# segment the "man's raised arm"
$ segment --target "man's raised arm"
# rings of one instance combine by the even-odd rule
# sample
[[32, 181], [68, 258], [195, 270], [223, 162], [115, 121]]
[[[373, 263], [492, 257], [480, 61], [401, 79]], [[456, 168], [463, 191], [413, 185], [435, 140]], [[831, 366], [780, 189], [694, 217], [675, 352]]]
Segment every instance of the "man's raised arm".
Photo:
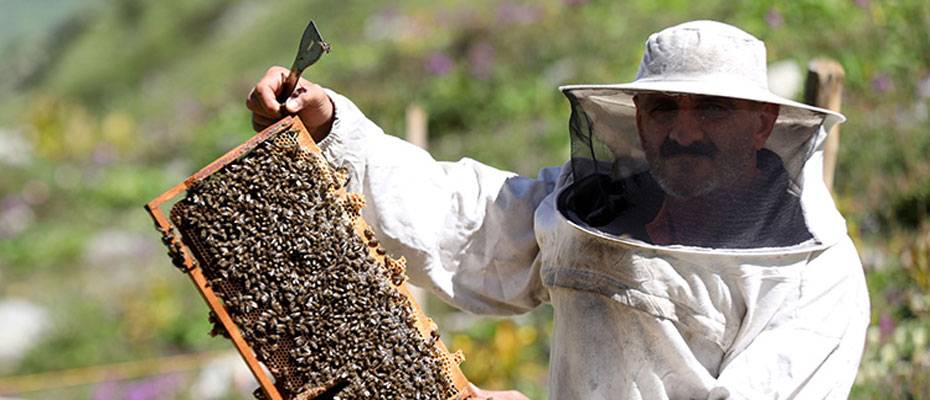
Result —
[[[294, 93], [283, 105], [287, 112], [298, 115], [314, 136], [325, 157], [336, 167], [346, 168], [349, 173], [348, 190], [364, 194], [367, 204], [362, 214], [390, 253], [407, 258], [411, 280], [416, 285], [428, 288], [448, 302], [462, 309], [481, 314], [511, 314], [529, 311], [547, 298], [539, 278], [537, 256], [538, 248], [534, 232], [534, 213], [538, 204], [552, 191], [559, 168], [545, 169], [536, 180], [496, 169], [466, 158], [456, 162], [436, 162], [425, 150], [386, 134], [345, 97], [302, 79]], [[275, 94], [288, 71], [282, 67], [272, 67], [256, 85], [247, 100], [255, 129], [263, 129], [282, 117]]]

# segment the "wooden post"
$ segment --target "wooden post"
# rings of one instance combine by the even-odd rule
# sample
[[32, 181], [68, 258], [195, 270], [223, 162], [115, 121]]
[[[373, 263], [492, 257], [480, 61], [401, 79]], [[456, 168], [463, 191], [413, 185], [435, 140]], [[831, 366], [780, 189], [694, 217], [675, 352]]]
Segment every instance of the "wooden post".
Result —
[[[415, 103], [411, 103], [406, 109], [406, 140], [411, 143], [423, 149], [428, 149], [428, 116], [423, 107]], [[424, 312], [427, 312], [427, 302], [428, 292], [420, 288], [410, 285], [408, 288], [418, 304], [420, 305]]]
[[426, 111], [419, 104], [413, 103], [406, 108], [406, 140], [424, 149], [428, 149], [428, 117]]
[[[805, 84], [805, 94], [804, 99], [806, 103], [819, 107], [839, 112], [841, 108], [842, 98], [842, 92], [845, 76], [844, 68], [835, 60], [823, 58], [813, 59], [809, 64], [808, 74]], [[828, 189], [832, 191], [834, 176], [840, 138], [838, 125], [834, 125], [829, 131], [824, 150], [823, 178]]]

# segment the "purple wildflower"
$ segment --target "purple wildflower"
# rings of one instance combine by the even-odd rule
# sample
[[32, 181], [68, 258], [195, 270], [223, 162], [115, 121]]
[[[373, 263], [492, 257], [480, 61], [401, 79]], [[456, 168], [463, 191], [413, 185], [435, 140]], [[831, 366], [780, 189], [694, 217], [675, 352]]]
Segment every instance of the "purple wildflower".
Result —
[[175, 375], [166, 375], [134, 382], [126, 385], [126, 389], [125, 398], [129, 400], [147, 400], [168, 399], [175, 398], [179, 388], [180, 380], [179, 376]]
[[876, 92], [880, 93], [884, 93], [893, 90], [893, 82], [891, 78], [888, 74], [884, 73], [879, 73], [874, 76], [871, 82], [872, 87]]
[[454, 66], [454, 62], [450, 56], [443, 52], [434, 52], [425, 63], [425, 69], [430, 73], [434, 75], [440, 76], [448, 74]]
[[527, 25], [537, 22], [541, 17], [542, 11], [537, 7], [508, 1], [500, 5], [497, 10], [497, 21], [504, 26], [513, 25]]
[[930, 72], [920, 79], [917, 85], [917, 96], [922, 99], [926, 98], [930, 98]]
[[767, 12], [765, 16], [765, 20], [770, 27], [776, 29], [780, 27], [784, 24], [784, 17], [777, 9], [773, 8]]
[[35, 218], [35, 215], [32, 208], [27, 201], [20, 196], [9, 195], [4, 197], [0, 206], [0, 238], [3, 238], [16, 235], [24, 231], [32, 225]]
[[879, 320], [879, 330], [882, 343], [895, 332], [895, 323], [891, 316], [887, 314], [883, 314]]
[[108, 143], [99, 143], [94, 149], [91, 155], [91, 158], [96, 165], [101, 166], [105, 166], [111, 163], [115, 160], [116, 156], [113, 146]]
[[493, 68], [495, 52], [494, 46], [487, 42], [483, 41], [469, 47], [467, 55], [469, 66], [469, 71], [476, 77], [480, 79], [486, 79], [490, 77]]
[[29, 181], [23, 185], [22, 193], [21, 193], [23, 201], [32, 206], [37, 206], [43, 204], [49, 199], [50, 193], [49, 185], [44, 181], [36, 179]]
[[95, 387], [91, 396], [91, 400], [116, 400], [122, 398], [122, 392], [119, 387], [117, 383], [113, 381], [106, 381], [99, 384]]

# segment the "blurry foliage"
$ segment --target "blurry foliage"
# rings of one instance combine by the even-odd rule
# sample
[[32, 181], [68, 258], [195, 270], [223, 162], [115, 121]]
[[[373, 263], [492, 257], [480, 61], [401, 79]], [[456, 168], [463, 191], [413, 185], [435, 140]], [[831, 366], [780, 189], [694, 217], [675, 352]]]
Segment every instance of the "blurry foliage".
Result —
[[887, 225], [895, 225], [912, 230], [916, 229], [923, 223], [930, 220], [926, 217], [930, 216], [930, 181], [924, 181], [922, 186], [919, 186], [910, 190], [903, 190], [899, 192], [892, 199], [889, 210], [886, 217], [891, 223]]
[[[0, 96], [0, 147], [22, 137], [28, 143], [27, 162], [0, 162], [0, 297], [24, 297], [55, 310], [55, 328], [11, 373], [36, 372], [229, 346], [227, 342], [207, 337], [206, 308], [190, 284], [161, 254], [157, 236], [139, 206], [251, 135], [243, 97], [270, 64], [290, 64], [303, 26], [312, 16], [335, 50], [304, 75], [352, 98], [372, 119], [391, 133], [402, 134], [406, 105], [416, 102], [428, 109], [432, 153], [439, 159], [471, 158], [533, 176], [540, 167], [562, 164], [568, 157], [567, 103], [556, 88], [562, 84], [630, 81], [635, 74], [645, 38], [654, 30], [690, 19], [712, 18], [739, 25], [766, 41], [770, 60], [794, 60], [801, 65], [818, 56], [837, 58], [846, 69], [842, 146], [836, 177], [836, 198], [865, 262], [873, 304], [873, 322], [860, 375], [853, 393], [855, 398], [929, 397], [930, 221], [930, 136], [927, 132], [930, 85], [930, 4], [922, 0], [759, 1], [755, 2], [654, 0], [433, 1], [379, 2], [212, 0], [110, 0], [90, 3], [46, 32], [4, 47], [0, 89], [12, 95]], [[545, 307], [517, 320], [477, 320], [442, 337], [452, 347], [466, 350], [465, 372], [477, 383], [492, 388], [515, 388], [544, 399], [551, 310]], [[151, 248], [128, 240], [114, 259], [89, 255], [105, 229], [119, 237], [139, 235], [150, 239]], [[54, 398], [86, 398], [87, 390], [54, 392]], [[438, 320], [457, 315], [437, 306]], [[23, 19], [45, 16], [35, 7]]]
[[912, 236], [897, 236], [888, 244], [899, 247], [901, 265], [888, 265], [879, 270], [870, 271], [867, 275], [873, 309], [873, 325], [869, 327], [865, 353], [852, 397], [857, 398], [930, 398], [930, 228], [924, 225], [920, 233]]
[[930, 293], [930, 229], [925, 228], [921, 234], [917, 235], [907, 249], [904, 258], [907, 262], [906, 269], [913, 280], [924, 293]]
[[508, 320], [480, 322], [468, 330], [453, 335], [449, 344], [450, 348], [463, 350], [467, 360], [462, 364], [462, 370], [469, 379], [485, 388], [491, 388], [504, 390], [513, 389], [520, 390], [532, 398], [539, 398], [545, 393], [539, 383], [545, 382], [548, 370], [546, 364], [540, 361], [548, 359], [548, 335], [551, 330], [551, 311], [539, 311], [533, 318], [518, 325], [514, 321]]

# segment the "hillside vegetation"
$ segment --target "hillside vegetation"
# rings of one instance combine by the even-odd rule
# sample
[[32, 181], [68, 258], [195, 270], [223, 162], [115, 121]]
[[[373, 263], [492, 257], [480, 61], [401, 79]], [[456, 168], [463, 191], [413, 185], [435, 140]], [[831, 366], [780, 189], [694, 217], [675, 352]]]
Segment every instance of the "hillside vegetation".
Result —
[[[290, 65], [306, 20], [313, 18], [334, 50], [304, 75], [347, 96], [388, 132], [403, 136], [405, 109], [414, 102], [429, 111], [430, 148], [436, 158], [450, 160], [467, 157], [532, 176], [543, 166], [562, 164], [568, 157], [568, 104], [556, 88], [560, 84], [624, 82], [633, 79], [648, 33], [690, 19], [716, 19], [735, 24], [767, 41], [769, 61], [790, 60], [803, 67], [814, 57], [836, 58], [846, 69], [845, 115], [835, 194], [867, 269], [874, 308], [866, 355], [853, 393], [856, 398], [930, 398], [930, 132], [930, 3], [921, 0], [752, 2], [663, 0], [423, 1], [388, 2], [283, 0], [271, 2], [247, 0], [110, 0], [77, 7], [45, 30], [4, 39], [0, 66], [0, 156], [0, 299], [23, 299], [46, 308], [51, 323], [28, 353], [0, 366], [2, 377], [230, 347], [228, 342], [208, 337], [207, 309], [186, 278], [171, 266], [141, 205], [252, 134], [244, 99], [250, 88], [271, 64]], [[515, 320], [473, 319], [431, 302], [450, 347], [466, 350], [465, 373], [481, 386], [521, 389], [533, 398], [544, 398], [551, 312], [547, 307]], [[104, 398], [99, 384], [24, 395], [39, 398]], [[190, 377], [172, 381], [166, 398], [189, 397]], [[37, 8], [25, 7], [19, 19], [51, 18]]]

